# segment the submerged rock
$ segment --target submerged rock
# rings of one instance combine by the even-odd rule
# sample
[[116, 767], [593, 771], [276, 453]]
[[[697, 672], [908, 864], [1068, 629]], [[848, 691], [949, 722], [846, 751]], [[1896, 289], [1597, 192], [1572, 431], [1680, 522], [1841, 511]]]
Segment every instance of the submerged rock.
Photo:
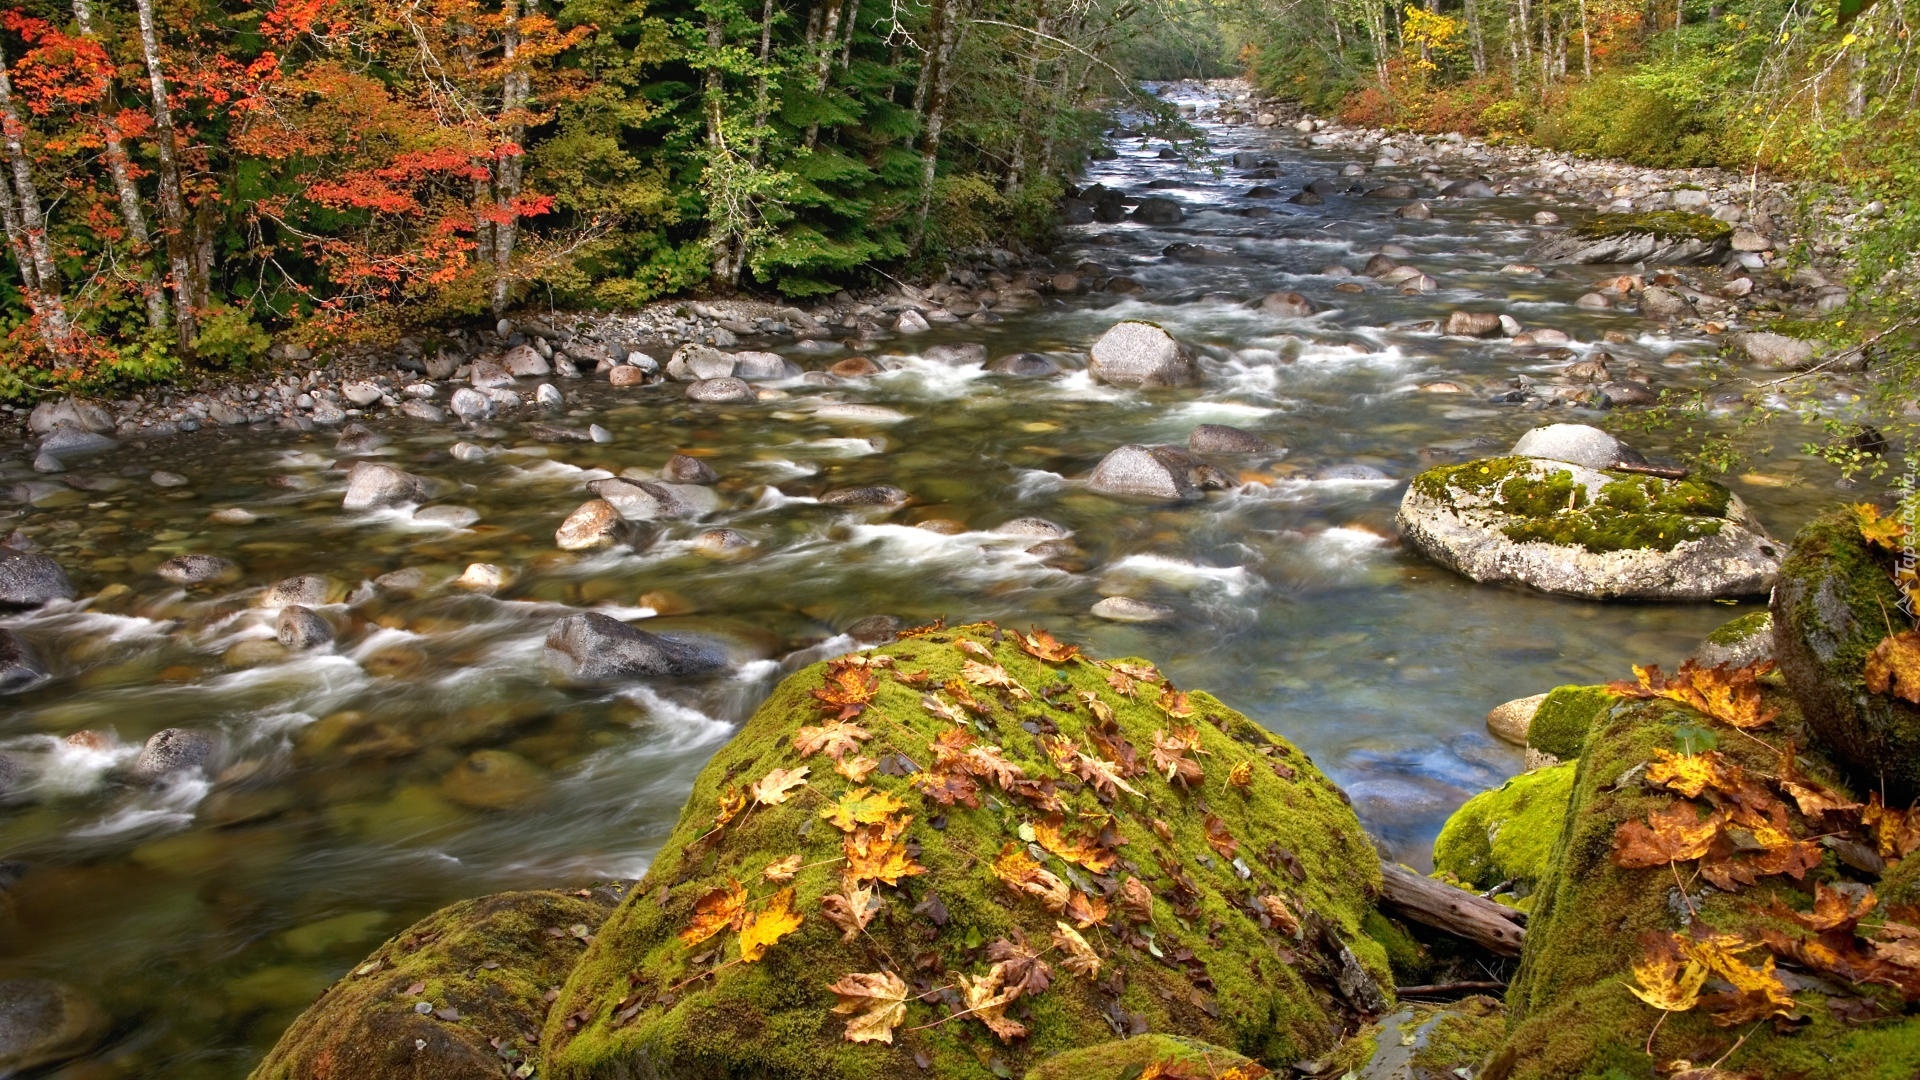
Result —
[[1188, 449], [1195, 453], [1235, 454], [1235, 455], [1276, 453], [1276, 447], [1260, 435], [1231, 426], [1214, 424], [1202, 424], [1195, 427], [1188, 437]]
[[1175, 501], [1189, 501], [1201, 498], [1203, 494], [1190, 477], [1195, 463], [1186, 452], [1175, 447], [1128, 445], [1113, 450], [1102, 459], [1087, 480], [1088, 490], [1105, 495]]
[[11, 629], [0, 628], [0, 694], [18, 692], [32, 687], [48, 678], [48, 671], [27, 641]]
[[385, 464], [361, 461], [355, 464], [349, 473], [342, 506], [348, 510], [366, 510], [420, 502], [427, 497], [428, 484], [425, 479]]
[[0, 980], [0, 1076], [12, 1076], [79, 1056], [96, 1046], [108, 1033], [110, 1020], [100, 1007], [71, 987], [45, 979], [20, 978]]
[[579, 551], [611, 546], [618, 542], [626, 526], [623, 518], [610, 502], [604, 499], [593, 499], [583, 504], [572, 512], [557, 529], [555, 535], [555, 543], [562, 551]]
[[1095, 379], [1118, 386], [1147, 388], [1185, 386], [1198, 381], [1199, 373], [1189, 350], [1159, 325], [1143, 321], [1124, 321], [1108, 329], [1090, 348], [1088, 370]]
[[1165, 621], [1174, 617], [1177, 613], [1175, 609], [1165, 605], [1123, 596], [1104, 597], [1090, 608], [1090, 613], [1094, 616], [1116, 622], [1140, 623]]
[[57, 600], [72, 600], [77, 592], [60, 564], [50, 557], [42, 554], [0, 547], [0, 608], [35, 608]]
[[251, 1075], [253, 1080], [498, 1080], [539, 1056], [536, 1035], [547, 1017], [549, 988], [559, 985], [609, 911], [613, 897], [606, 889], [584, 895], [547, 891], [497, 894], [451, 905], [402, 931], [339, 981], [293, 1023]]
[[1565, 235], [1543, 242], [1529, 252], [1530, 259], [1592, 264], [1648, 262], [1674, 264], [1710, 263], [1724, 257], [1729, 249], [1732, 227], [1707, 215], [1677, 211], [1599, 216]]
[[129, 769], [129, 775], [138, 781], [155, 782], [180, 773], [201, 770], [213, 757], [219, 744], [210, 732], [185, 728], [166, 728], [148, 738]]
[[662, 480], [673, 484], [711, 485], [718, 481], [718, 476], [709, 464], [703, 460], [686, 454], [676, 453], [670, 457], [662, 468], [661, 475]]
[[651, 633], [596, 612], [565, 616], [552, 627], [545, 644], [548, 663], [567, 679], [583, 682], [599, 682], [638, 677], [680, 677], [710, 674], [723, 670], [729, 665], [725, 653], [712, 643]]
[[1783, 553], [1739, 499], [1721, 485], [1703, 480], [1671, 480], [1518, 456], [1473, 461], [1429, 470], [1412, 480], [1395, 520], [1403, 537], [1424, 555], [1476, 581], [1518, 583], [1547, 592], [1593, 599], [1698, 600], [1765, 593], [1772, 584]]
[[[873, 699], [841, 734], [843, 765], [880, 762], [855, 783], [812, 741], [828, 721], [815, 692], [862, 683], [860, 668], [824, 687], [830, 669], [818, 664], [791, 675], [699, 775], [684, 813], [643, 881], [594, 937], [555, 1002], [544, 1033], [540, 1075], [558, 1080], [628, 1077], [936, 1077], [970, 1080], [1021, 1074], [1050, 1051], [1109, 1042], [1114, 1028], [1207, 1040], [1287, 1063], [1327, 1052], [1354, 1015], [1383, 1009], [1384, 951], [1361, 933], [1378, 860], [1339, 793], [1297, 750], [1200, 691], [1184, 696], [1185, 722], [1163, 712], [1157, 674], [1136, 665], [1143, 692], [1123, 697], [1098, 665], [1042, 663], [983, 625], [932, 632], [878, 650], [900, 672], [927, 670], [926, 687], [969, 677], [976, 718], [939, 718], [921, 700], [952, 710], [957, 692], [920, 689], [873, 670]], [[848, 1041], [848, 1012], [828, 987], [856, 975], [899, 1000], [887, 1041]], [[1146, 765], [1144, 754], [1170, 730], [1198, 742], [1200, 767], [1185, 791]], [[763, 870], [778, 861], [797, 868], [790, 882], [764, 883]], [[745, 900], [741, 933], [727, 930], [729, 895]], [[704, 932], [691, 932], [702, 910], [717, 913]], [[969, 992], [985, 1009], [965, 1015]]]
[[203, 554], [186, 554], [169, 558], [156, 569], [156, 574], [165, 580], [183, 586], [230, 583], [240, 578], [241, 570], [236, 563], [221, 557]]
[[718, 504], [718, 498], [705, 487], [614, 477], [591, 482], [586, 486], [593, 494], [610, 505], [624, 519], [635, 522], [662, 519], [680, 519], [697, 518], [713, 510]]

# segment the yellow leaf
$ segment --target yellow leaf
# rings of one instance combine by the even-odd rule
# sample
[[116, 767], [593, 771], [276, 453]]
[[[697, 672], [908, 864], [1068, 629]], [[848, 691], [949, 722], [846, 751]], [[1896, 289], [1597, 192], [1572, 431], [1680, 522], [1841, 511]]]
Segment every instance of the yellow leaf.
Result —
[[1115, 852], [1079, 837], [1067, 834], [1063, 828], [1064, 822], [1062, 815], [1053, 814], [1032, 825], [1035, 840], [1048, 851], [1064, 860], [1079, 865], [1093, 873], [1103, 874], [1110, 870], [1118, 858]]
[[1714, 771], [1711, 759], [1700, 755], [1676, 755], [1666, 750], [1655, 749], [1655, 760], [1647, 767], [1646, 776], [1650, 782], [1667, 788], [1689, 798], [1696, 798], [1708, 787], [1714, 786]]
[[1005, 690], [1017, 700], [1028, 700], [1032, 695], [1000, 665], [967, 660], [963, 662], [960, 675], [967, 682], [984, 688]]
[[893, 1030], [905, 1020], [908, 986], [892, 972], [849, 973], [827, 987], [839, 1000], [831, 1011], [837, 1014], [853, 1014], [846, 1024], [844, 1039], [850, 1042], [877, 1042], [892, 1043]]
[[748, 796], [738, 791], [731, 783], [718, 797], [718, 805], [714, 823], [716, 828], [723, 827], [736, 817], [748, 804]]
[[1234, 788], [1243, 789], [1247, 788], [1251, 785], [1253, 773], [1253, 766], [1251, 760], [1244, 760], [1233, 766], [1228, 777], [1229, 784]]
[[895, 819], [891, 818], [875, 824], [859, 826], [843, 839], [843, 853], [848, 861], [844, 876], [855, 882], [877, 881], [896, 886], [902, 878], [928, 873], [927, 869], [913, 858], [900, 838], [912, 820], [911, 815]]
[[932, 694], [924, 694], [920, 702], [922, 708], [935, 717], [951, 723], [962, 724], [966, 722], [965, 714], [945, 702], [937, 696]]
[[1863, 678], [1868, 689], [1875, 693], [1889, 694], [1909, 702], [1920, 703], [1920, 632], [1910, 630], [1884, 638], [1868, 656], [1863, 669]]
[[984, 1024], [1005, 1043], [1028, 1034], [1025, 1026], [1004, 1016], [1004, 1010], [1017, 996], [1017, 991], [1004, 990], [1002, 986], [1003, 970], [997, 966], [985, 976], [970, 976], [959, 973], [956, 978], [963, 992], [967, 1013]]
[[1695, 960], [1681, 956], [1675, 937], [1670, 934], [1650, 938], [1644, 956], [1633, 964], [1632, 969], [1636, 984], [1626, 988], [1649, 1006], [1669, 1012], [1686, 1012], [1695, 1007], [1708, 973], [1707, 968]]
[[857, 756], [834, 761], [833, 767], [836, 772], [854, 783], [863, 783], [879, 764], [875, 759], [864, 756]]
[[971, 640], [961, 639], [954, 643], [961, 651], [986, 662], [992, 662], [994, 658], [991, 650], [985, 646]]
[[840, 720], [832, 720], [824, 725], [800, 727], [792, 736], [792, 742], [797, 752], [804, 758], [822, 752], [836, 762], [858, 751], [861, 743], [871, 738], [871, 733], [858, 725]]
[[1079, 647], [1072, 645], [1064, 644], [1054, 639], [1052, 635], [1043, 629], [1033, 628], [1031, 633], [1025, 635], [1015, 632], [1013, 636], [1017, 646], [1030, 655], [1049, 663], [1063, 663], [1072, 659], [1079, 654]]
[[747, 963], [758, 963], [770, 946], [799, 927], [804, 919], [792, 909], [795, 893], [791, 886], [776, 892], [762, 911], [749, 913], [745, 916], [740, 933], [741, 961]]
[[1056, 921], [1056, 929], [1051, 936], [1052, 943], [1065, 955], [1060, 964], [1067, 970], [1090, 980], [1096, 978], [1102, 965], [1102, 959], [1081, 934], [1066, 922]]
[[848, 662], [848, 657], [829, 663], [823, 686], [810, 692], [822, 710], [841, 720], [849, 720], [858, 715], [871, 702], [879, 687], [878, 676], [864, 666]]
[[762, 875], [765, 880], [773, 882], [783, 882], [790, 881], [802, 866], [802, 856], [796, 853], [768, 864], [763, 870]]
[[786, 802], [793, 790], [806, 784], [806, 777], [811, 768], [803, 766], [797, 769], [775, 768], [762, 778], [749, 786], [748, 791], [757, 803], [763, 805], [776, 805]]
[[842, 794], [836, 803], [821, 812], [820, 816], [844, 832], [851, 832], [860, 825], [879, 823], [907, 805], [887, 792], [876, 792], [865, 786]]
[[695, 902], [693, 917], [688, 927], [677, 935], [683, 943], [690, 946], [703, 942], [736, 923], [746, 903], [747, 891], [739, 881], [730, 878], [726, 886], [714, 889]]

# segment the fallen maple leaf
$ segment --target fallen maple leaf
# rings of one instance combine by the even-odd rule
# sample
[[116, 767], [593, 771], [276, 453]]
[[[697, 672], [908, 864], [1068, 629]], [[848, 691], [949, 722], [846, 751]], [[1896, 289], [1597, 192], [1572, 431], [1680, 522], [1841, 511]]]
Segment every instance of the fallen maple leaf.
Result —
[[1717, 810], [1702, 820], [1694, 803], [1676, 801], [1649, 814], [1645, 822], [1633, 820], [1622, 823], [1616, 832], [1613, 857], [1616, 864], [1629, 869], [1652, 867], [1674, 862], [1696, 859], [1706, 855], [1725, 822], [1725, 816]]
[[901, 838], [913, 818], [909, 815], [858, 827], [843, 839], [843, 852], [848, 862], [844, 874], [855, 882], [878, 881], [891, 886], [897, 885], [902, 878], [924, 874], [929, 871], [913, 858]]
[[1774, 661], [1766, 660], [1738, 668], [1721, 665], [1703, 669], [1689, 658], [1671, 678], [1664, 677], [1657, 666], [1633, 667], [1638, 683], [1614, 682], [1606, 688], [1613, 693], [1640, 698], [1660, 697], [1676, 701], [1724, 723], [1745, 730], [1765, 726], [1777, 716], [1777, 710], [1763, 708], [1758, 679], [1773, 669]]
[[1718, 753], [1676, 755], [1663, 749], [1654, 749], [1654, 759], [1646, 770], [1647, 781], [1690, 798], [1696, 798], [1710, 786], [1715, 786]]
[[1077, 657], [1080, 651], [1078, 646], [1061, 643], [1044, 629], [1034, 628], [1027, 634], [1014, 633], [1013, 637], [1016, 645], [1023, 651], [1047, 663], [1065, 663]]
[[912, 785], [928, 798], [943, 806], [951, 806], [957, 803], [970, 808], [977, 808], [981, 805], [978, 784], [971, 776], [947, 770], [930, 771], [921, 773], [913, 778]]
[[730, 784], [717, 798], [718, 805], [714, 823], [716, 828], [723, 827], [732, 821], [748, 804], [748, 796], [738, 791], [735, 786]]
[[1803, 815], [1816, 819], [1826, 814], [1853, 814], [1863, 809], [1863, 804], [1854, 801], [1796, 771], [1791, 747], [1789, 746], [1777, 784], [1789, 797], [1793, 798]]
[[991, 650], [985, 646], [971, 640], [961, 639], [955, 642], [955, 646], [961, 651], [982, 661], [992, 662], [994, 658]]
[[1134, 698], [1138, 692], [1137, 681], [1122, 671], [1112, 670], [1106, 673], [1105, 679], [1110, 688], [1122, 696], [1129, 698]]
[[1861, 503], [1852, 507], [1858, 520], [1860, 534], [1868, 543], [1896, 554], [1904, 554], [1907, 549], [1907, 538], [1913, 533], [1910, 525], [1897, 516], [1883, 516], [1879, 508], [1871, 504]]
[[1878, 643], [1866, 659], [1863, 669], [1863, 678], [1868, 689], [1875, 693], [1890, 694], [1905, 701], [1920, 704], [1920, 632], [1909, 630], [1885, 638]]
[[1838, 929], [1851, 931], [1861, 919], [1877, 905], [1878, 900], [1870, 887], [1856, 883], [1841, 883], [1831, 886], [1823, 882], [1815, 885], [1813, 909], [1809, 912], [1796, 912], [1784, 906], [1776, 896], [1768, 910], [1768, 914], [1791, 921], [1809, 930], [1820, 932]]
[[749, 786], [748, 792], [758, 804], [771, 806], [783, 803], [789, 798], [792, 791], [805, 785], [810, 768], [804, 766], [797, 769], [776, 768]]
[[927, 668], [911, 673], [896, 670], [892, 678], [904, 685], [916, 688], [924, 687], [931, 680], [931, 672]]
[[840, 720], [833, 720], [824, 725], [800, 727], [792, 736], [792, 744], [803, 759], [822, 752], [837, 762], [860, 749], [860, 744], [872, 737], [871, 732], [855, 724]]
[[1882, 805], [1878, 792], [1871, 792], [1860, 822], [1874, 834], [1878, 853], [1885, 858], [1902, 858], [1920, 847], [1920, 809], [1898, 810]]
[[803, 923], [803, 917], [793, 910], [795, 891], [789, 886], [776, 893], [762, 910], [745, 914], [740, 931], [741, 962], [758, 963], [769, 947], [798, 928]]
[[1064, 819], [1062, 815], [1055, 814], [1032, 824], [1035, 840], [1045, 849], [1066, 861], [1079, 865], [1093, 873], [1105, 874], [1114, 864], [1118, 856], [1113, 850], [1064, 831]]
[[1065, 882], [1029, 857], [1021, 845], [1010, 841], [1003, 846], [991, 867], [996, 877], [1019, 893], [1036, 897], [1050, 910], [1056, 913], [1065, 911], [1072, 891]]
[[1251, 760], [1243, 760], [1232, 767], [1229, 773], [1228, 782], [1233, 788], [1244, 789], [1251, 786], [1253, 774], [1253, 765]]
[[1071, 891], [1068, 896], [1065, 906], [1055, 913], [1063, 914], [1078, 927], [1086, 928], [1106, 921], [1109, 913], [1109, 907], [1103, 898], [1093, 896], [1077, 891]]
[[905, 1020], [908, 987], [898, 976], [890, 972], [849, 973], [826, 988], [839, 999], [831, 1011], [837, 1014], [853, 1014], [846, 1024], [844, 1039], [850, 1042], [883, 1042], [891, 1044], [894, 1029]]
[[740, 918], [747, 900], [747, 890], [739, 881], [730, 878], [726, 886], [713, 889], [695, 902], [693, 916], [687, 928], [677, 935], [685, 945], [696, 945], [735, 925]]
[[1036, 995], [1045, 991], [1051, 984], [1051, 967], [1016, 928], [1016, 941], [1001, 937], [987, 947], [987, 958], [995, 962], [994, 970], [1002, 985], [1014, 997]]
[[1185, 692], [1174, 690], [1170, 685], [1162, 694], [1159, 702], [1160, 708], [1173, 718], [1183, 718], [1191, 716], [1193, 711]]
[[965, 714], [932, 694], [923, 694], [920, 701], [922, 708], [935, 717], [956, 724], [962, 724], [966, 722]]
[[822, 897], [822, 915], [843, 931], [842, 941], [852, 941], [869, 923], [884, 903], [875, 890], [870, 885], [846, 888], [843, 894], [829, 894]]
[[892, 814], [906, 808], [906, 804], [887, 792], [876, 792], [870, 788], [862, 787], [844, 793], [834, 804], [821, 812], [820, 816], [844, 832], [851, 832], [859, 826], [878, 823], [886, 819]]
[[1696, 960], [1682, 956], [1676, 935], [1654, 934], [1646, 938], [1643, 956], [1631, 965], [1635, 984], [1628, 984], [1627, 989], [1646, 1004], [1666, 1012], [1685, 1012], [1695, 1008], [1708, 973], [1707, 967]]
[[873, 699], [879, 687], [878, 676], [864, 667], [846, 663], [843, 659], [829, 663], [823, 686], [810, 692], [822, 710], [833, 715], [840, 720], [849, 720], [859, 715]]
[[1152, 664], [1137, 664], [1125, 661], [1112, 661], [1107, 664], [1109, 669], [1137, 681], [1157, 684], [1162, 676]]
[[1116, 797], [1118, 791], [1123, 790], [1136, 796], [1141, 796], [1140, 792], [1129, 784], [1120, 774], [1115, 763], [1088, 754], [1083, 751], [1076, 751], [1069, 767], [1073, 773], [1107, 798]]
[[1129, 876], [1121, 889], [1121, 908], [1130, 921], [1137, 923], [1149, 923], [1153, 921], [1152, 905], [1153, 899], [1151, 891], [1139, 878]]
[[1298, 936], [1301, 928], [1298, 919], [1280, 896], [1265, 893], [1257, 898], [1262, 912], [1276, 927], [1289, 936]]
[[1005, 1017], [1003, 1010], [1017, 998], [1017, 991], [1007, 991], [1001, 985], [1001, 971], [997, 966], [984, 976], [957, 975], [956, 979], [962, 991], [965, 1003], [965, 1013], [982, 1022], [1004, 1043], [1028, 1034], [1024, 1025]]
[[769, 882], [782, 882], [791, 881], [802, 865], [802, 856], [796, 853], [770, 863], [762, 870], [762, 877]]
[[1016, 700], [1025, 701], [1031, 699], [1031, 694], [999, 664], [968, 660], [963, 662], [960, 675], [968, 683], [985, 688], [1003, 690]]
[[1199, 749], [1197, 733], [1190, 741], [1178, 730], [1171, 734], [1163, 730], [1155, 730], [1151, 758], [1157, 771], [1163, 774], [1168, 782], [1187, 788], [1205, 778], [1201, 764], [1186, 755]]
[[1236, 857], [1238, 842], [1229, 832], [1227, 824], [1219, 816], [1209, 814], [1204, 823], [1206, 843], [1224, 858], [1230, 861]]
[[1097, 977], [1103, 962], [1099, 955], [1079, 932], [1067, 923], [1057, 921], [1055, 930], [1051, 936], [1051, 942], [1064, 954], [1060, 965], [1070, 972], [1090, 980]]
[[835, 760], [833, 767], [836, 772], [854, 783], [863, 783], [878, 765], [876, 760], [865, 755]]

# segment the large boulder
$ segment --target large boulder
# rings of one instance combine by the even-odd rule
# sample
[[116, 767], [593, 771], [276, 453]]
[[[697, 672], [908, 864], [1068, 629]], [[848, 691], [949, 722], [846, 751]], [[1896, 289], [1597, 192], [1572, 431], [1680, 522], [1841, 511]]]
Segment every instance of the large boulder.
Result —
[[[1018, 1076], [1054, 1053], [1108, 1042], [1116, 1031], [1197, 1038], [1275, 1063], [1322, 1055], [1360, 1015], [1384, 1012], [1385, 951], [1361, 933], [1379, 861], [1339, 792], [1299, 751], [1201, 691], [1179, 695], [1144, 662], [1102, 664], [982, 625], [922, 631], [865, 657], [809, 667], [789, 676], [697, 778], [686, 809], [643, 880], [589, 944], [548, 1017], [540, 1075], [555, 1080], [631, 1078], [837, 1078], [926, 1076], [957, 1080]], [[1171, 765], [1148, 764], [1157, 735]]]
[[1108, 329], [1090, 348], [1088, 371], [1096, 380], [1124, 387], [1171, 387], [1188, 385], [1198, 381], [1199, 373], [1190, 350], [1157, 324], [1134, 320], [1121, 322]]
[[1697, 600], [1763, 594], [1772, 586], [1783, 552], [1738, 498], [1719, 484], [1698, 479], [1674, 480], [1513, 455], [1430, 469], [1412, 480], [1395, 521], [1407, 542], [1431, 559], [1480, 583], [1513, 582], [1551, 593], [1594, 599]]
[[75, 588], [58, 562], [46, 555], [0, 547], [0, 608], [35, 608], [57, 600], [72, 600], [76, 594]]
[[427, 497], [428, 484], [425, 479], [385, 464], [362, 461], [354, 464], [348, 474], [347, 486], [342, 505], [346, 510], [366, 510], [421, 502]]
[[1132, 214], [1133, 220], [1150, 225], [1168, 225], [1181, 223], [1185, 217], [1184, 210], [1178, 202], [1166, 197], [1155, 196], [1141, 199]]
[[1820, 343], [1771, 332], [1749, 332], [1735, 336], [1734, 341], [1752, 366], [1762, 371], [1800, 371], [1812, 366]]
[[1599, 216], [1561, 236], [1543, 242], [1528, 253], [1531, 261], [1556, 261], [1589, 264], [1637, 263], [1694, 264], [1716, 262], [1729, 252], [1733, 227], [1708, 215], [1676, 211]]
[[395, 936], [328, 990], [293, 1023], [251, 1075], [251, 1080], [500, 1080], [538, 1057], [537, 1035], [548, 1013], [548, 992], [561, 983], [617, 897], [609, 889], [577, 893], [542, 891], [498, 894], [458, 903], [430, 915]]
[[1641, 454], [1614, 436], [1598, 428], [1580, 424], [1556, 423], [1532, 429], [1522, 435], [1510, 452], [1516, 456], [1557, 461], [1603, 470], [1622, 464], [1645, 464], [1645, 458]]
[[724, 670], [729, 665], [725, 652], [710, 642], [651, 633], [594, 611], [562, 617], [551, 629], [544, 645], [548, 664], [569, 680], [592, 683], [639, 677], [679, 677], [709, 674]]
[[1129, 444], [1111, 451], [1100, 461], [1088, 478], [1088, 490], [1105, 495], [1171, 501], [1188, 501], [1200, 499], [1203, 494], [1190, 478], [1195, 462], [1184, 450], [1170, 446], [1143, 446]]
[[1876, 692], [1867, 685], [1864, 672], [1870, 655], [1893, 628], [1909, 628], [1892, 574], [1895, 555], [1876, 551], [1861, 535], [1864, 520], [1858, 510], [1840, 509], [1815, 518], [1799, 532], [1781, 572], [1771, 603], [1775, 655], [1786, 682], [1814, 731], [1873, 789], [1885, 788], [1888, 804], [1905, 804], [1920, 793], [1920, 708], [1888, 692]]
[[1457, 882], [1481, 893], [1501, 885], [1522, 911], [1531, 907], [1536, 888], [1547, 876], [1552, 848], [1562, 831], [1576, 766], [1570, 762], [1522, 773], [1494, 789], [1478, 794], [1450, 816], [1435, 842], [1433, 857], [1435, 871], [1451, 875]]

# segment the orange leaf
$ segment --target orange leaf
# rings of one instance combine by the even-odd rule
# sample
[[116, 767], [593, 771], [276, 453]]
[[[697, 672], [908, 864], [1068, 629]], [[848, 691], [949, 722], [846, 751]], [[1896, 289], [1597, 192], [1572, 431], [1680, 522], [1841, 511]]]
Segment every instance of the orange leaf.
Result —
[[734, 785], [729, 784], [725, 790], [718, 796], [718, 807], [714, 822], [716, 828], [723, 827], [736, 817], [748, 804], [748, 796], [737, 791]]
[[1300, 924], [1297, 918], [1281, 897], [1271, 894], [1264, 894], [1257, 898], [1262, 912], [1276, 927], [1289, 936], [1297, 936], [1300, 931]]
[[1687, 1012], [1697, 1005], [1700, 991], [1708, 974], [1707, 968], [1699, 962], [1681, 955], [1677, 936], [1669, 934], [1649, 935], [1642, 959], [1635, 961], [1632, 970], [1636, 985], [1629, 984], [1627, 989], [1646, 1004], [1666, 1012]]
[[1209, 846], [1226, 859], [1230, 861], [1236, 857], [1238, 842], [1230, 833], [1224, 820], [1217, 816], [1209, 814], [1205, 820], [1205, 839]]
[[833, 768], [838, 774], [855, 783], [863, 783], [876, 768], [878, 763], [875, 759], [863, 755], [834, 761]]
[[792, 736], [792, 744], [803, 759], [822, 752], [837, 762], [860, 749], [860, 744], [872, 737], [870, 732], [858, 725], [841, 720], [833, 720], [824, 725], [800, 727]]
[[1909, 630], [1885, 638], [1877, 644], [1866, 660], [1863, 669], [1863, 678], [1868, 689], [1875, 693], [1888, 694], [1909, 702], [1920, 703], [1920, 632]]
[[1079, 837], [1066, 834], [1063, 829], [1064, 821], [1063, 816], [1055, 813], [1032, 825], [1036, 841], [1048, 851], [1068, 862], [1079, 865], [1095, 874], [1103, 874], [1112, 868], [1117, 858], [1115, 852]]
[[730, 878], [727, 885], [710, 891], [695, 902], [693, 917], [688, 927], [677, 936], [686, 945], [695, 945], [708, 939], [738, 922], [747, 900], [747, 890], [737, 880]]
[[849, 720], [859, 715], [876, 694], [879, 686], [878, 676], [861, 666], [845, 663], [844, 659], [829, 663], [823, 686], [810, 692], [822, 710], [841, 720]]
[[1228, 782], [1233, 788], [1246, 789], [1252, 784], [1253, 768], [1251, 760], [1243, 760], [1232, 767], [1229, 773]]
[[966, 682], [983, 688], [1005, 690], [1016, 700], [1024, 701], [1031, 699], [1031, 694], [1000, 665], [967, 660], [963, 662], [960, 675]]
[[1029, 634], [1022, 635], [1016, 631], [1013, 635], [1016, 645], [1030, 655], [1047, 663], [1065, 663], [1080, 655], [1078, 646], [1061, 643], [1045, 630], [1034, 627]]
[[1646, 821], [1626, 821], [1616, 830], [1613, 857], [1616, 864], [1627, 869], [1643, 868], [1699, 858], [1706, 855], [1725, 821], [1724, 815], [1716, 810], [1702, 820], [1694, 803], [1678, 801], [1648, 815]]
[[1188, 701], [1188, 696], [1185, 692], [1174, 690], [1170, 685], [1163, 693], [1159, 701], [1160, 707], [1170, 716], [1176, 718], [1190, 717], [1194, 713]]
[[856, 882], [878, 881], [891, 886], [897, 885], [902, 878], [929, 872], [911, 856], [901, 838], [912, 819], [910, 815], [856, 828], [843, 840], [843, 852], [847, 860], [845, 876]]
[[1020, 893], [1038, 898], [1048, 909], [1057, 913], [1065, 911], [1071, 891], [1068, 885], [1057, 876], [1042, 868], [1026, 854], [1022, 846], [1010, 841], [1004, 846], [992, 865], [992, 871], [1001, 881]]
[[770, 863], [762, 870], [762, 878], [773, 883], [791, 881], [802, 865], [802, 857], [797, 853]]
[[997, 964], [986, 976], [957, 975], [956, 979], [963, 993], [967, 1014], [983, 1023], [1004, 1043], [1027, 1035], [1026, 1026], [1005, 1017], [1003, 1010], [1017, 998], [1017, 991], [1002, 989], [1002, 971]]
[[905, 1020], [908, 986], [892, 972], [849, 973], [826, 988], [839, 999], [831, 1011], [837, 1014], [853, 1014], [845, 1027], [844, 1040], [851, 1042], [881, 1042], [892, 1044], [894, 1029]]
[[1661, 697], [1676, 701], [1720, 721], [1744, 730], [1762, 727], [1777, 717], [1777, 710], [1763, 709], [1758, 679], [1773, 669], [1773, 661], [1767, 660], [1736, 669], [1723, 664], [1703, 669], [1689, 658], [1671, 678], [1664, 677], [1657, 666], [1633, 667], [1639, 684], [1618, 682], [1607, 685], [1612, 692], [1635, 697]]
[[803, 917], [793, 910], [794, 889], [789, 886], [776, 893], [761, 912], [749, 912], [745, 917], [740, 932], [741, 960], [746, 963], [758, 963], [769, 947], [802, 925]]

